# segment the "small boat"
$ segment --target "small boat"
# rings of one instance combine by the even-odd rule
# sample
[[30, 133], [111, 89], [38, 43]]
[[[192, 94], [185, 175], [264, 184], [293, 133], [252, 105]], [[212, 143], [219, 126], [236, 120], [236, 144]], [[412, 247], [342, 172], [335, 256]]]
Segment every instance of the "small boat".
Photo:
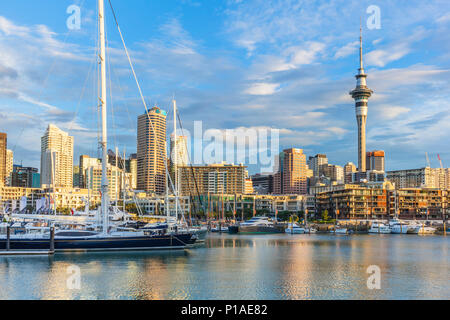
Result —
[[211, 228], [211, 230], [209, 231], [214, 232], [228, 232], [229, 228], [225, 226], [218, 226]]
[[293, 223], [295, 224], [289, 224], [287, 228], [285, 230], [286, 233], [291, 234], [302, 234], [306, 233], [306, 229], [302, 227], [297, 223]]
[[410, 224], [404, 221], [400, 221], [399, 219], [395, 218], [389, 222], [389, 226], [391, 229], [391, 233], [396, 234], [418, 234], [420, 226], [416, 225]]
[[272, 221], [270, 221], [268, 217], [254, 217], [249, 220], [244, 222], [239, 225], [239, 233], [256, 234], [260, 233], [265, 234], [281, 233], [285, 233], [285, 224], [277, 224]]
[[386, 234], [390, 234], [391, 232], [391, 228], [387, 225], [383, 223], [379, 222], [373, 222], [368, 232], [371, 233]]
[[420, 226], [419, 224], [418, 228], [419, 228], [418, 234], [422, 235], [426, 235], [433, 234], [436, 232], [436, 228], [428, 226], [423, 226], [425, 225]]
[[306, 227], [305, 229], [305, 233], [312, 234], [318, 233], [316, 232], [318, 231], [314, 228], [310, 227]]

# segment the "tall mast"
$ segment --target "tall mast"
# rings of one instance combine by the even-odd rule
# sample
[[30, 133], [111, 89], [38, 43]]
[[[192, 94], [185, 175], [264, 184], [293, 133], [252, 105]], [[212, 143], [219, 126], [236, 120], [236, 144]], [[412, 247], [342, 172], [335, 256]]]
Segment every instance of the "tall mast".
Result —
[[177, 150], [177, 125], [176, 121], [177, 117], [177, 108], [176, 101], [177, 100], [173, 99], [173, 107], [174, 117], [173, 122], [174, 120], [174, 159], [172, 159], [174, 168], [174, 185], [175, 205], [175, 215], [178, 222], [178, 189], [177, 168], [178, 157]]
[[105, 37], [104, 0], [98, 0], [99, 20], [100, 51], [101, 79], [101, 97], [99, 97], [101, 105], [102, 133], [101, 139], [102, 157], [102, 166], [101, 195], [101, 212], [103, 219], [103, 233], [108, 233], [108, 194], [107, 164], [107, 109], [106, 101], [107, 97], [106, 86], [106, 60]]

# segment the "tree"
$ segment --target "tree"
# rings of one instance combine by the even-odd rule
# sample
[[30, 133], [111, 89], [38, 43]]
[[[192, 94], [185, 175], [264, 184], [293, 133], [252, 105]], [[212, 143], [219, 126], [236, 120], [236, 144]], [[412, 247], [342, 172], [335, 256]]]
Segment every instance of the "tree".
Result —
[[324, 210], [323, 212], [322, 210], [322, 220], [327, 221], [328, 221], [330, 217], [329, 218], [328, 210]]

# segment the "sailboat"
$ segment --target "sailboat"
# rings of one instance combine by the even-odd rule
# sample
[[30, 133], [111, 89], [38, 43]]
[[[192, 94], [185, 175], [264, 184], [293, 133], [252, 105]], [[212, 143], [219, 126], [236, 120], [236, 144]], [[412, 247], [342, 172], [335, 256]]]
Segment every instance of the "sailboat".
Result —
[[[133, 250], [168, 249], [183, 249], [190, 246], [195, 243], [196, 237], [190, 232], [156, 233], [150, 230], [146, 231], [132, 230], [134, 231], [125, 231], [113, 230], [114, 226], [110, 227], [109, 214], [108, 184], [107, 171], [107, 118], [106, 105], [107, 97], [106, 74], [106, 53], [104, 0], [98, 0], [99, 24], [100, 53], [99, 62], [101, 66], [100, 79], [101, 77], [101, 93], [100, 102], [101, 106], [102, 132], [101, 136], [102, 164], [101, 203], [100, 211], [101, 219], [101, 231], [77, 230], [78, 229], [66, 230], [56, 230], [54, 240], [54, 248], [56, 252], [61, 251], [78, 251]], [[10, 249], [17, 250], [42, 250], [48, 249], [49, 243], [48, 239], [50, 234], [44, 234], [32, 237], [22, 236], [19, 237], [11, 236], [10, 241]], [[6, 249], [7, 240], [6, 236], [0, 236], [0, 249]]]

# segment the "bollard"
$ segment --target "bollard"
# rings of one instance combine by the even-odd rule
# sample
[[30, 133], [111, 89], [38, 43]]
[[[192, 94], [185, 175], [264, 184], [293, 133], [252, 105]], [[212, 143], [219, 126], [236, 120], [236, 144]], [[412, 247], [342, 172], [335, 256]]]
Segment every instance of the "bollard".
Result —
[[51, 227], [50, 230], [50, 252], [54, 252], [55, 248], [54, 243], [55, 230], [54, 227]]
[[7, 228], [7, 236], [6, 247], [6, 251], [9, 251], [10, 249], [10, 225], [8, 225]]

